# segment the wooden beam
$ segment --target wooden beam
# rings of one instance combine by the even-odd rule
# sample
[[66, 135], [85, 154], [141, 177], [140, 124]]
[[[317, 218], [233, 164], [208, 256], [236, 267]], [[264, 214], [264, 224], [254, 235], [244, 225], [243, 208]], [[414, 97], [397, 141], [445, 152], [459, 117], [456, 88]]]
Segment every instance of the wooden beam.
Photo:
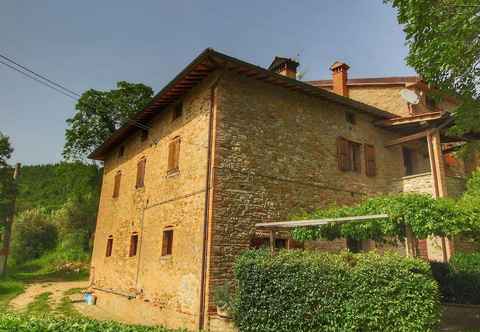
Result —
[[273, 253], [275, 250], [275, 232], [276, 231], [272, 230], [270, 232], [270, 251]]
[[375, 122], [375, 125], [383, 127], [397, 126], [402, 125], [422, 122], [424, 121], [428, 121], [441, 119], [444, 115], [444, 113], [438, 112], [432, 112], [430, 113], [426, 113], [418, 115], [406, 117], [401, 117], [390, 119], [383, 120]]
[[429, 130], [425, 130], [425, 131], [420, 132], [406, 136], [396, 139], [390, 141], [385, 144], [385, 147], [390, 147], [404, 143], [420, 139], [421, 138], [427, 137]]
[[254, 226], [257, 228], [268, 228], [266, 229], [289, 228], [303, 227], [314, 226], [320, 226], [330, 224], [332, 223], [337, 224], [341, 224], [351, 222], [359, 222], [377, 219], [383, 219], [389, 216], [386, 214], [380, 214], [376, 215], [356, 216], [350, 217], [332, 218], [309, 220], [288, 221], [280, 222], [258, 223]]

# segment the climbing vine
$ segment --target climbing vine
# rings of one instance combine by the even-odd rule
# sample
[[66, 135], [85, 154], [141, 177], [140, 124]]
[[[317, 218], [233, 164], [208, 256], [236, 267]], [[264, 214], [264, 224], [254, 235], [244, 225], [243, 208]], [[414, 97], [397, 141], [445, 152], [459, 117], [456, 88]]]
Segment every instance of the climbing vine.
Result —
[[349, 207], [343, 207], [333, 206], [329, 208], [317, 210], [313, 212], [295, 216], [293, 219], [299, 220], [304, 219], [315, 219], [345, 217], [380, 214], [388, 214], [387, 218], [372, 220], [365, 222], [354, 222], [337, 225], [331, 224], [319, 227], [302, 227], [291, 231], [295, 240], [308, 240], [325, 239], [332, 240], [336, 238], [350, 238], [358, 240], [372, 239], [378, 241], [387, 241], [393, 239], [403, 239], [406, 235], [406, 226], [408, 226], [417, 238], [425, 238], [429, 236], [455, 236], [461, 234], [473, 234], [480, 233], [480, 224], [479, 220], [480, 212], [473, 208], [473, 204], [464, 199], [457, 201], [450, 199], [434, 199], [430, 196], [418, 194], [403, 194], [399, 195], [383, 196], [371, 198], [357, 205]]

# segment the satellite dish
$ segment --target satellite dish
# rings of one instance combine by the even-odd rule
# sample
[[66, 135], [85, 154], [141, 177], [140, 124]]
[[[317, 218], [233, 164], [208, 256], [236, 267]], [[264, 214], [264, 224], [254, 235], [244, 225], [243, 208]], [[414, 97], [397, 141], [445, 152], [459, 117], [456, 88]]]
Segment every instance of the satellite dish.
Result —
[[402, 89], [400, 92], [401, 97], [409, 103], [415, 105], [419, 103], [420, 99], [418, 95], [413, 91], [408, 89]]

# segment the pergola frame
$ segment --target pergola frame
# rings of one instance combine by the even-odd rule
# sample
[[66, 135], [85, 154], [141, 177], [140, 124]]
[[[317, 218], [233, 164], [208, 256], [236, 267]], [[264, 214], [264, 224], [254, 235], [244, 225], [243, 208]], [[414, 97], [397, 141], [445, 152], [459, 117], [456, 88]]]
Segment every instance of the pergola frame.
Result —
[[270, 250], [273, 252], [275, 249], [275, 232], [281, 230], [292, 229], [302, 227], [320, 226], [333, 224], [358, 223], [378, 219], [382, 219], [390, 217], [386, 214], [379, 214], [375, 215], [356, 216], [348, 217], [331, 218], [321, 219], [305, 220], [289, 221], [277, 222], [263, 223], [259, 223], [255, 225], [256, 228], [266, 230], [270, 232]]

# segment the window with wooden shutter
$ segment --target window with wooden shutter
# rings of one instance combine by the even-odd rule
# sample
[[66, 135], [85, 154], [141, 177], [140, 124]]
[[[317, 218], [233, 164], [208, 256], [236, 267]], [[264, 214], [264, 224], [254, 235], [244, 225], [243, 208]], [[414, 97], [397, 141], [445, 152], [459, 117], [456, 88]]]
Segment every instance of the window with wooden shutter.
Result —
[[131, 237], [129, 253], [129, 257], [131, 257], [136, 256], [137, 252], [138, 244], [138, 235], [137, 233], [133, 233]]
[[165, 229], [163, 233], [162, 252], [162, 256], [165, 256], [172, 255], [173, 243], [173, 230], [171, 229]]
[[337, 155], [338, 169], [342, 171], [347, 171], [351, 170], [351, 161], [349, 149], [349, 142], [345, 139], [341, 137], [337, 137]]
[[376, 167], [375, 150], [374, 146], [366, 144], [365, 145], [365, 157], [366, 175], [370, 177], [376, 176]]
[[354, 142], [348, 140], [340, 136], [337, 140], [337, 158], [338, 166], [339, 170], [346, 172], [346, 171], [361, 172], [361, 144]]
[[110, 257], [112, 256], [113, 246], [113, 237], [111, 236], [109, 236], [107, 240], [106, 253], [106, 257]]
[[136, 184], [136, 188], [140, 188], [144, 187], [145, 168], [146, 164], [146, 159], [144, 158], [137, 163], [137, 171]]
[[175, 173], [179, 171], [179, 163], [180, 145], [181, 141], [180, 137], [176, 137], [169, 143], [168, 164], [167, 173], [170, 174]]
[[113, 197], [115, 198], [119, 196], [120, 187], [121, 181], [121, 173], [122, 172], [118, 171], [115, 176], [114, 179], [114, 184]]

